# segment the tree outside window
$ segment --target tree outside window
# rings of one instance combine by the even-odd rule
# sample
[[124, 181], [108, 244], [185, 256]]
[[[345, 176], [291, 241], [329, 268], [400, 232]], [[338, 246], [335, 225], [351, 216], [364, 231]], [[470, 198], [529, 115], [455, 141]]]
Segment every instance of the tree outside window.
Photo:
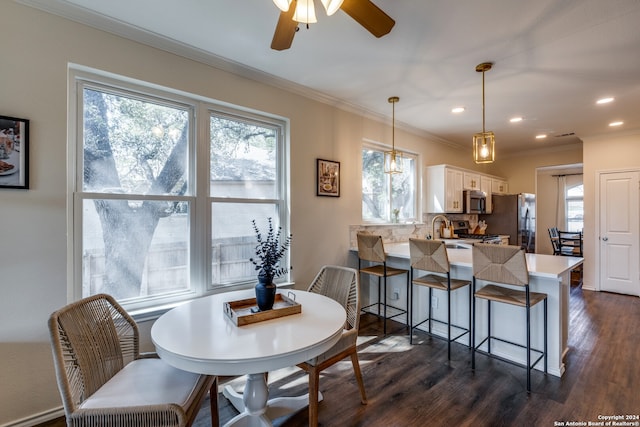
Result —
[[[260, 227], [264, 226], [270, 216], [276, 225], [287, 226], [283, 122], [240, 111], [173, 96], [167, 92], [153, 97], [146, 88], [127, 89], [95, 82], [95, 75], [89, 81], [78, 76], [78, 143], [74, 199], [74, 239], [74, 282], [81, 284], [77, 296], [86, 296], [104, 292], [135, 308], [149, 306], [203, 294], [217, 287], [254, 285], [257, 280], [250, 261], [256, 242], [251, 220], [255, 219]], [[209, 144], [197, 151], [208, 156], [196, 156], [197, 134], [208, 134]], [[196, 120], [196, 111], [208, 111], [201, 121]], [[198, 183], [198, 177], [208, 178]]]
[[415, 221], [417, 216], [416, 198], [416, 156], [403, 153], [403, 174], [384, 174], [384, 150], [380, 148], [368, 147], [363, 147], [362, 152], [362, 219], [367, 222], [390, 222], [394, 220], [394, 212], [398, 213], [399, 222]]

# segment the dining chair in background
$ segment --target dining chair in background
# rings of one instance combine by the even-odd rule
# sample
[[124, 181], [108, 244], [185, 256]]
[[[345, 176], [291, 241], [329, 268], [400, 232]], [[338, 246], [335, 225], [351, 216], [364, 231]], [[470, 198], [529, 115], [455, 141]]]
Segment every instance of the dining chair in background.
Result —
[[582, 257], [583, 255], [583, 234], [579, 231], [574, 232], [566, 231], [559, 231], [557, 227], [552, 227], [548, 229], [551, 242], [553, 249], [553, 255], [573, 256]]
[[217, 377], [186, 372], [170, 366], [153, 353], [139, 353], [139, 329], [132, 317], [109, 295], [99, 294], [72, 303], [53, 313], [48, 321], [58, 387], [62, 398], [67, 425], [71, 427], [99, 426], [122, 427], [186, 427], [192, 425], [205, 398], [210, 393], [212, 427], [218, 426]]
[[548, 229], [548, 231], [553, 251], [553, 255], [560, 255], [560, 251], [559, 234], [557, 227], [552, 227]]
[[[380, 309], [382, 306], [383, 311], [382, 315], [384, 323], [383, 328], [383, 332], [386, 336], [387, 330], [387, 320], [406, 314], [407, 318], [407, 327], [410, 323], [409, 286], [409, 270], [392, 267], [387, 265], [387, 258], [384, 247], [382, 236], [364, 233], [357, 233], [358, 257], [358, 272], [377, 277], [378, 297], [377, 303], [373, 303], [361, 308], [365, 311], [372, 307], [377, 307], [377, 316], [381, 316]], [[405, 273], [407, 277], [406, 282], [406, 310], [387, 303], [387, 278], [395, 276], [404, 275]], [[387, 309], [390, 308], [396, 313], [387, 317]], [[369, 264], [363, 268], [362, 261], [366, 261]], [[381, 291], [381, 279], [383, 284], [383, 288]]]
[[360, 290], [357, 270], [350, 268], [338, 266], [323, 266], [313, 281], [307, 291], [324, 295], [340, 303], [346, 311], [347, 318], [342, 335], [337, 343], [328, 351], [312, 359], [297, 365], [308, 373], [309, 377], [309, 426], [315, 427], [318, 423], [318, 400], [320, 372], [347, 357], [350, 358], [361, 396], [361, 403], [366, 405], [367, 399], [357, 353], [357, 342], [360, 312]]
[[[524, 250], [517, 246], [476, 243], [472, 249], [473, 278], [472, 283], [474, 297], [473, 302], [472, 351], [472, 369], [475, 369], [475, 356], [480, 347], [487, 341], [487, 355], [525, 368], [527, 373], [526, 380], [527, 393], [531, 391], [531, 370], [544, 358], [544, 373], [547, 374], [547, 294], [529, 291], [529, 277], [525, 254]], [[491, 326], [491, 302], [508, 304], [525, 308], [525, 345], [493, 336]], [[531, 348], [531, 307], [543, 301], [543, 324], [544, 346], [543, 351]], [[502, 358], [491, 353], [491, 343], [492, 339], [520, 347], [526, 349], [526, 365]], [[477, 346], [475, 343], [476, 331], [476, 299], [483, 299], [487, 301], [487, 319], [488, 331], [487, 336]], [[477, 280], [492, 282], [477, 290]], [[531, 351], [540, 355], [532, 364], [531, 359]]]
[[[410, 299], [411, 315], [410, 330], [410, 343], [413, 344], [413, 330], [425, 323], [429, 324], [427, 334], [439, 338], [443, 338], [438, 335], [432, 334], [432, 321], [447, 325], [448, 360], [451, 358], [451, 343], [470, 333], [471, 327], [471, 281], [451, 278], [449, 262], [445, 242], [440, 240], [432, 240], [409, 238], [410, 260], [410, 280], [411, 284]], [[469, 323], [467, 328], [451, 324], [451, 292], [461, 288], [468, 287], [469, 294], [467, 302], [467, 307], [469, 314]], [[427, 318], [414, 325], [413, 320], [413, 308], [414, 292], [413, 285], [428, 287], [428, 297], [427, 301], [428, 311]], [[447, 298], [447, 321], [432, 318], [432, 289], [437, 289], [446, 292]], [[461, 333], [452, 338], [451, 333], [452, 326]], [[420, 271], [426, 273], [421, 275]]]

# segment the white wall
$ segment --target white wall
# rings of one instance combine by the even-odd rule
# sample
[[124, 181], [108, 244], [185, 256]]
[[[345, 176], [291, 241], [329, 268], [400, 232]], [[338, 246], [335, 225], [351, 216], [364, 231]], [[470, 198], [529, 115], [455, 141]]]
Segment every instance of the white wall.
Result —
[[585, 229], [583, 250], [585, 257], [583, 283], [584, 288], [597, 290], [600, 288], [597, 276], [598, 271], [596, 267], [599, 261], [595, 256], [597, 245], [599, 241], [596, 233], [598, 226], [595, 220], [599, 202], [596, 198], [596, 189], [599, 184], [597, 173], [607, 171], [631, 169], [640, 169], [640, 131], [636, 130], [627, 134], [614, 137], [605, 135], [584, 139], [584, 188], [585, 218], [584, 225]]

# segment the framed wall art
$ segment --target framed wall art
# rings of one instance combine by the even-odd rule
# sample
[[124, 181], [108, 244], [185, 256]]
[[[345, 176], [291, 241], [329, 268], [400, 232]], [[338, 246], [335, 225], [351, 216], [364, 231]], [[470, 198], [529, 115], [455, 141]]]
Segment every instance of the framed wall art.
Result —
[[5, 116], [0, 116], [0, 188], [12, 188], [29, 189], [28, 172], [28, 164], [29, 120]]
[[316, 182], [317, 196], [321, 196], [340, 197], [340, 162], [321, 159], [317, 159], [317, 178]]

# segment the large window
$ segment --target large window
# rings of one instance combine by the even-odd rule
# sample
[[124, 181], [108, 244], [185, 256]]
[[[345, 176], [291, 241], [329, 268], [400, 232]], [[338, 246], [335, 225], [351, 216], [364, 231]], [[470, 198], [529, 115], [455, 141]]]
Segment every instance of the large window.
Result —
[[417, 221], [417, 189], [416, 156], [404, 153], [403, 162], [403, 174], [384, 174], [384, 149], [373, 146], [364, 146], [362, 150], [362, 217], [365, 222], [390, 222], [395, 220], [396, 216], [400, 222]]
[[104, 292], [112, 295], [131, 309], [153, 306], [200, 295], [228, 287], [241, 287], [255, 284], [256, 273], [250, 261], [257, 241], [250, 221], [255, 219], [259, 227], [266, 227], [268, 217], [288, 233], [285, 139], [285, 122], [264, 115], [217, 105], [212, 101], [176, 94], [168, 91], [73, 70], [75, 97], [70, 116], [76, 131], [70, 152], [75, 153], [75, 170], [70, 185], [73, 190], [72, 207], [74, 294], [77, 298]]

